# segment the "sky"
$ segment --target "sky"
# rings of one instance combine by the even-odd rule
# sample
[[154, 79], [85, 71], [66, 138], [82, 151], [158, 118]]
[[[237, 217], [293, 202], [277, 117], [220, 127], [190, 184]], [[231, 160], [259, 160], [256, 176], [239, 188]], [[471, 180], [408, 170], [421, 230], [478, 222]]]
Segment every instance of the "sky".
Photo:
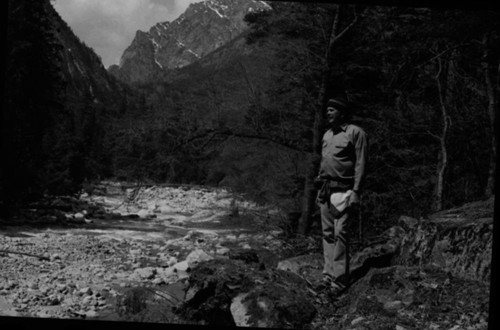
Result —
[[89, 46], [102, 58], [103, 64], [106, 68], [113, 64], [118, 64], [123, 51], [131, 44], [137, 30], [147, 31], [158, 22], [173, 21], [184, 12], [190, 3], [198, 2], [203, 0], [54, 0], [53, 6], [62, 18], [79, 38]]

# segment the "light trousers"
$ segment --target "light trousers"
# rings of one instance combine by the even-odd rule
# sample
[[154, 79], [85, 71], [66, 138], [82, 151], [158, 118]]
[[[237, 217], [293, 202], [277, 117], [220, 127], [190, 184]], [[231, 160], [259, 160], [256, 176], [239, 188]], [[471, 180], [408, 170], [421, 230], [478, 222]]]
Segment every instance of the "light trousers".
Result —
[[351, 207], [347, 207], [344, 211], [340, 213], [336, 211], [330, 203], [321, 203], [320, 207], [322, 223], [324, 264], [323, 275], [331, 277], [331, 279], [344, 285], [348, 285], [349, 281], [349, 250], [347, 226], [348, 222], [352, 217], [352, 211]]

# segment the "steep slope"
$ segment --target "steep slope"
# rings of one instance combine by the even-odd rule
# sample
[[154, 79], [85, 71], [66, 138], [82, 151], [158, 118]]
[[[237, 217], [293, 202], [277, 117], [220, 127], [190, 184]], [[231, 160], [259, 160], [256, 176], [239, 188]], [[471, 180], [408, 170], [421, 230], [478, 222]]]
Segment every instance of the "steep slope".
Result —
[[247, 0], [205, 0], [190, 5], [185, 12], [172, 22], [162, 22], [155, 25], [147, 32], [138, 31], [132, 43], [123, 54], [119, 66], [115, 65], [109, 68], [109, 72], [123, 81], [130, 83], [144, 83], [154, 81], [161, 77], [163, 71], [183, 67], [198, 60], [232, 40], [248, 28], [242, 18], [249, 12], [270, 9], [269, 5], [261, 1]]
[[117, 100], [123, 97], [127, 87], [118, 81], [106, 71], [99, 56], [91, 48], [86, 45], [76, 36], [68, 25], [63, 20], [51, 5], [46, 6], [48, 16], [53, 25], [54, 31], [54, 35], [62, 47], [61, 46], [60, 53], [62, 60], [60, 64], [60, 69], [63, 75], [67, 91], [71, 98], [83, 99], [96, 103], [103, 103], [109, 105], [115, 104]]
[[111, 166], [109, 152], [104, 146], [112, 134], [109, 129], [111, 119], [135, 102], [133, 93], [124, 85], [108, 74], [97, 55], [80, 41], [54, 9], [49, 0], [32, 1], [26, 0], [11, 0], [8, 4], [8, 15], [6, 57], [6, 87], [2, 126], [2, 140], [5, 146], [2, 155], [4, 161], [0, 183], [1, 199], [13, 201], [34, 200], [45, 194], [65, 194], [77, 191], [84, 180], [103, 175]]

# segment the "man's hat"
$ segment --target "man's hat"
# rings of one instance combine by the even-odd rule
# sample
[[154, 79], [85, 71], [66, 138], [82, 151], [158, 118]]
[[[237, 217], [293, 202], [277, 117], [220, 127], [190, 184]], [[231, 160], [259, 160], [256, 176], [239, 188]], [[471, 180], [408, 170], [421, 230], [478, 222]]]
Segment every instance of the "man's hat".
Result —
[[338, 97], [336, 98], [332, 98], [328, 100], [327, 104], [327, 108], [329, 107], [333, 107], [337, 109], [345, 111], [345, 110], [349, 110], [350, 106], [349, 107], [349, 102], [344, 98]]

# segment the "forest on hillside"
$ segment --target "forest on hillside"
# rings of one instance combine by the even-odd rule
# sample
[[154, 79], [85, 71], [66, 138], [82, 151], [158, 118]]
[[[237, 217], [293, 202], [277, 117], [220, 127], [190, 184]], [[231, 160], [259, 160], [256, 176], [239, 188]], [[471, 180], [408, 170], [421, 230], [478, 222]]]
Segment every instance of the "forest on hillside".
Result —
[[298, 230], [306, 234], [314, 214], [314, 185], [320, 152], [326, 100], [331, 96], [346, 95], [355, 106], [355, 122], [367, 132], [370, 144], [368, 174], [362, 197], [362, 217], [370, 230], [385, 227], [403, 213], [417, 218], [428, 213], [494, 195], [497, 133], [495, 127], [500, 87], [500, 13], [494, 11], [370, 6], [350, 4], [271, 2], [273, 10], [248, 14], [245, 19], [251, 28], [245, 35], [199, 62], [178, 70], [161, 82], [139, 86], [119, 103], [98, 106], [83, 97], [75, 98], [61, 74], [63, 64], [50, 16], [45, 16], [42, 4], [29, 4], [25, 1], [9, 1], [6, 74], [7, 82], [2, 125], [2, 157], [1, 198], [3, 209], [52, 194], [71, 194], [80, 191], [85, 183], [106, 178], [119, 180], [162, 183], [187, 183], [229, 187], [260, 202], [274, 204], [289, 212], [303, 213]]

